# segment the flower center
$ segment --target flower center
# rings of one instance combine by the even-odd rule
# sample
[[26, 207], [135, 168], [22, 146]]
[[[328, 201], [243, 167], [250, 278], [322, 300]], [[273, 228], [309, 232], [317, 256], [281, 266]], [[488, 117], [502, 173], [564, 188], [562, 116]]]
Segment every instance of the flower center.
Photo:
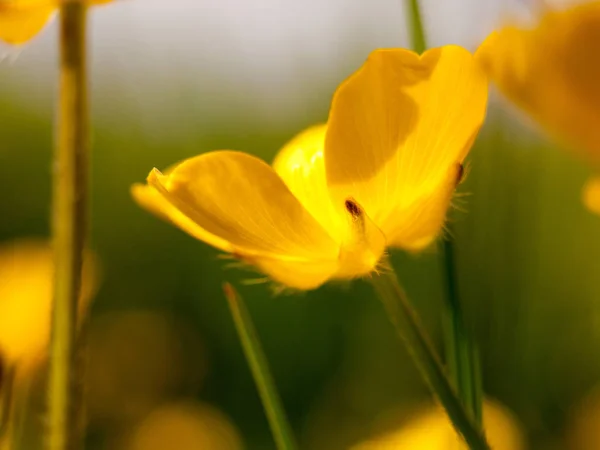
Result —
[[344, 205], [351, 232], [348, 239], [342, 242], [339, 255], [339, 267], [336, 278], [353, 278], [363, 276], [372, 272], [376, 267], [385, 250], [385, 237], [379, 228], [373, 223], [364, 210], [353, 198], [350, 197], [345, 200]]

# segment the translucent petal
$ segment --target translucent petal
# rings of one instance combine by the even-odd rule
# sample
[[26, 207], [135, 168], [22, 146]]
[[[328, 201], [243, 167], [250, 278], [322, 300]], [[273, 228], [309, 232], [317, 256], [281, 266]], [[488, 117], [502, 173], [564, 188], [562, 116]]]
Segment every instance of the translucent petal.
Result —
[[[242, 259], [257, 266], [273, 279], [291, 287], [302, 289], [314, 288], [331, 278], [336, 271], [339, 246], [293, 195], [271, 167], [259, 159], [243, 153], [231, 151], [219, 151], [205, 154], [185, 161], [175, 167], [169, 175], [163, 175], [155, 169], [150, 175], [148, 181], [163, 198], [157, 202], [149, 196], [143, 197], [142, 205], [163, 216], [194, 236], [222, 250], [231, 252]], [[164, 201], [172, 205], [166, 208]]]
[[[136, 183], [131, 188], [131, 195], [138, 205], [151, 212], [158, 217], [173, 224], [195, 238], [203, 241], [214, 240], [218, 238], [211, 235], [178, 209], [160, 192], [153, 186], [148, 184]], [[218, 244], [211, 244], [225, 251], [233, 251], [228, 242], [223, 241]], [[177, 164], [164, 171], [164, 176], [169, 176]]]
[[600, 60], [597, 56], [600, 52], [600, 1], [574, 6], [562, 12], [550, 11], [543, 16], [535, 28], [525, 29], [509, 26], [491, 34], [478, 49], [476, 57], [493, 81], [508, 98], [530, 115], [552, 135], [585, 152], [586, 156], [600, 162], [600, 92]]
[[341, 278], [351, 278], [369, 273], [374, 269], [385, 249], [385, 237], [359, 204], [352, 198], [346, 198], [339, 208], [334, 205], [327, 186], [323, 153], [327, 125], [318, 125], [305, 130], [289, 142], [280, 152], [274, 162], [274, 168], [294, 194], [306, 208], [340, 245], [339, 264], [337, 276]]
[[364, 66], [341, 85], [334, 96], [330, 113], [325, 149], [325, 163], [328, 186], [337, 208], [347, 197], [353, 197], [385, 234], [389, 245], [410, 249], [418, 249], [428, 244], [440, 231], [454, 185], [457, 166], [465, 158], [484, 119], [487, 101], [487, 80], [469, 52], [457, 46], [448, 46], [428, 51], [421, 56], [407, 50], [395, 49], [377, 50], [370, 55]]
[[273, 168], [283, 180], [294, 195], [323, 227], [328, 230], [335, 230], [331, 237], [341, 242], [346, 238], [349, 231], [346, 214], [340, 214], [340, 210], [334, 208], [327, 185], [324, 160], [323, 156], [324, 152], [325, 136], [327, 128], [326, 124], [312, 126], [299, 134], [283, 147], [273, 162]]

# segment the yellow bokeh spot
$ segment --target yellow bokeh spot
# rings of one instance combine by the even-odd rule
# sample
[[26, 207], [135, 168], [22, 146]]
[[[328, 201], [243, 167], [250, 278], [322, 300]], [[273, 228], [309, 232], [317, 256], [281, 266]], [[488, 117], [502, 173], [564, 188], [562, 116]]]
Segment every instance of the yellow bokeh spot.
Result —
[[87, 331], [88, 364], [86, 375], [88, 414], [92, 423], [99, 424], [137, 420], [161, 402], [179, 392], [194, 392], [199, 389], [207, 370], [207, 363], [203, 345], [194, 330], [172, 316], [151, 311], [131, 310], [105, 313], [93, 318]]
[[[457, 434], [444, 411], [440, 407], [425, 412], [411, 419], [398, 430], [382, 435], [352, 447], [353, 450], [468, 450], [468, 446]], [[521, 429], [513, 415], [504, 407], [497, 403], [487, 400], [484, 404], [483, 416], [486, 436], [492, 449], [497, 450], [525, 450], [525, 444]]]
[[583, 192], [583, 200], [586, 207], [592, 212], [596, 214], [600, 215], [600, 177], [593, 177], [588, 181], [584, 187]]
[[[38, 240], [20, 240], [0, 245], [0, 356], [9, 364], [27, 364], [33, 362], [44, 355], [49, 340], [51, 316], [51, 304], [53, 293], [53, 255], [48, 241]], [[85, 259], [82, 290], [81, 308], [85, 308], [95, 291], [97, 282], [97, 264], [93, 255], [87, 253]]]
[[133, 429], [129, 436], [124, 439], [122, 445], [117, 446], [119, 450], [163, 450], [167, 449], [188, 450], [239, 450], [243, 448], [240, 436], [236, 429], [224, 415], [213, 407], [203, 404], [188, 402], [168, 404], [153, 411]]

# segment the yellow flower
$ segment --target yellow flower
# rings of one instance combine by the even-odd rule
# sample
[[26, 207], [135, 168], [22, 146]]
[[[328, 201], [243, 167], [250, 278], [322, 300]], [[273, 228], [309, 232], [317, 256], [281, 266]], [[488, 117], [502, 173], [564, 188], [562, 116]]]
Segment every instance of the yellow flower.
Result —
[[[3, 244], [0, 249], [0, 358], [6, 366], [29, 366], [43, 356], [49, 339], [53, 276], [53, 258], [51, 249], [47, 242], [34, 240], [24, 240]], [[83, 282], [81, 307], [85, 307], [95, 291], [95, 264], [92, 255], [87, 255]]]
[[411, 251], [420, 250], [432, 242], [440, 231], [465, 158], [484, 119], [487, 100], [487, 80], [468, 51], [456, 46], [448, 46], [427, 51], [421, 56], [403, 49], [374, 50], [363, 66], [340, 86], [333, 97], [328, 124], [312, 127], [298, 135], [281, 150], [272, 167], [256, 157], [236, 151], [214, 151], [186, 160], [163, 173], [155, 169], [149, 175], [147, 185], [133, 185], [133, 196], [141, 206], [168, 220], [193, 236], [253, 265], [279, 283], [296, 289], [313, 289], [331, 279], [350, 279], [366, 275], [376, 269], [386, 247], [396, 247]]
[[[50, 20], [59, 8], [61, 3], [68, 0], [0, 0], [0, 40], [4, 41], [10, 44], [21, 44], [27, 42], [40, 32]], [[107, 3], [113, 0], [85, 0], [85, 4], [94, 5]], [[82, 0], [70, 0], [73, 1], [84, 1]]]
[[[478, 49], [476, 57], [502, 93], [532, 117], [553, 136], [572, 145], [594, 164], [600, 164], [600, 78], [600, 60], [597, 56], [600, 52], [600, 2], [595, 2], [577, 5], [563, 11], [546, 11], [535, 27], [529, 29], [508, 26], [491, 34]], [[595, 202], [600, 203], [600, 198]]]
[[[457, 434], [444, 411], [440, 407], [422, 414], [411, 420], [398, 430], [367, 441], [352, 447], [352, 450], [402, 450], [406, 449], [425, 450], [468, 450], [467, 446]], [[517, 422], [508, 410], [497, 403], [487, 400], [484, 404], [483, 414], [486, 435], [491, 447], [495, 450], [524, 450], [525, 446], [523, 437], [520, 427]]]

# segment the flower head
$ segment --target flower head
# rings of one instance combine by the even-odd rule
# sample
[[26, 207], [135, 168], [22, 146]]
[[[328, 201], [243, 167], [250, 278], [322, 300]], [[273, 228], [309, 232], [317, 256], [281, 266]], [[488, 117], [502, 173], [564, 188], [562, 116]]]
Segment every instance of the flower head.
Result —
[[485, 40], [476, 53], [476, 58], [503, 94], [531, 116], [553, 136], [577, 149], [587, 159], [596, 165], [600, 164], [600, 69], [600, 60], [597, 56], [600, 52], [600, 2], [596, 1], [570, 7], [563, 11], [546, 11], [535, 26], [527, 29], [514, 26], [508, 26], [493, 33]]
[[[0, 0], [0, 40], [10, 44], [22, 44], [28, 41], [38, 34], [46, 25], [57, 11], [61, 3], [68, 0]], [[109, 2], [113, 0], [69, 0], [72, 1], [83, 1], [89, 5], [95, 5]]]
[[366, 275], [375, 270], [387, 246], [413, 251], [423, 249], [439, 234], [465, 158], [484, 119], [487, 100], [487, 81], [471, 54], [459, 47], [448, 46], [428, 51], [421, 56], [403, 49], [375, 50], [360, 69], [340, 85], [333, 98], [328, 123], [312, 127], [298, 135], [283, 148], [271, 166], [256, 157], [236, 151], [214, 151], [186, 160], [163, 173], [155, 169], [149, 175], [147, 185], [133, 185], [133, 195], [140, 205], [173, 223], [195, 237], [244, 260], [287, 287], [312, 290], [330, 279], [349, 279]]

